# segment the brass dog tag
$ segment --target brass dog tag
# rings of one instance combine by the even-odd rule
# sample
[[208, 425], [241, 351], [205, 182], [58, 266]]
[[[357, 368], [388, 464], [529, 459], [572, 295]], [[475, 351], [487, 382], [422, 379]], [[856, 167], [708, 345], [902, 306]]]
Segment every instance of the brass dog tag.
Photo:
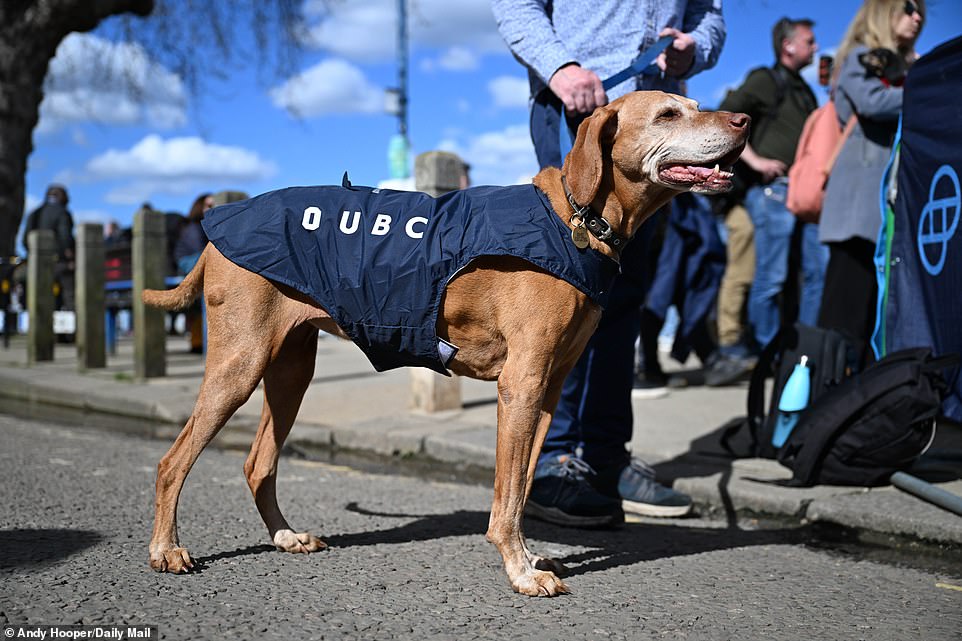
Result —
[[571, 237], [574, 244], [578, 249], [584, 249], [588, 247], [589, 243], [588, 233], [585, 227], [583, 225], [572, 228]]

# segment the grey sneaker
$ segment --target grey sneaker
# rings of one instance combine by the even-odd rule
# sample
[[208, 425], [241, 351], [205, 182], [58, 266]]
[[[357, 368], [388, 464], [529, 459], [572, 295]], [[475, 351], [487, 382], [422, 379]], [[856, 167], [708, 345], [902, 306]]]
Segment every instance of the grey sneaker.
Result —
[[751, 357], [741, 357], [725, 355], [719, 355], [705, 371], [705, 384], [710, 387], [733, 385], [747, 379], [751, 374], [758, 359]]
[[625, 512], [650, 517], [677, 517], [686, 515], [691, 511], [692, 501], [689, 496], [662, 485], [655, 480], [655, 472], [649, 465], [638, 459], [631, 459], [628, 465], [622, 470], [617, 483], [617, 490], [622, 500], [622, 507]]

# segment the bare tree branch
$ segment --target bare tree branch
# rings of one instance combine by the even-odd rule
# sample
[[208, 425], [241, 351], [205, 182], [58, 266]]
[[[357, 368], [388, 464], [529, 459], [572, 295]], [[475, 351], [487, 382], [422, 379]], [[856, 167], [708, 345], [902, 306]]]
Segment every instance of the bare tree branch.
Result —
[[[101, 25], [106, 36], [112, 40], [139, 44], [155, 60], [180, 76], [191, 96], [201, 96], [209, 78], [226, 78], [240, 67], [254, 66], [262, 84], [293, 73], [301, 52], [303, 26], [300, 15], [301, 0], [1, 0], [0, 5], [0, 255], [11, 255], [14, 251], [17, 231], [23, 214], [25, 165], [32, 150], [32, 132], [37, 123], [48, 66], [62, 40], [70, 33], [90, 31]], [[312, 0], [312, 7], [322, 11], [328, 2], [324, 0]], [[104, 73], [123, 68], [105, 60]], [[125, 82], [127, 89], [136, 95], [138, 82]]]

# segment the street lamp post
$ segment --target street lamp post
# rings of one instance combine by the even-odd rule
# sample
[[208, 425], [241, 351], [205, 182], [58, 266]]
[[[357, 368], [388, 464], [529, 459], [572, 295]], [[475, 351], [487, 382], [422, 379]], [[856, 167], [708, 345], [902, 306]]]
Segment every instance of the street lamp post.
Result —
[[401, 179], [410, 177], [410, 168], [409, 164], [410, 146], [408, 135], [407, 110], [408, 96], [407, 76], [408, 66], [408, 42], [406, 0], [398, 0], [398, 88], [387, 89], [388, 112], [398, 116], [398, 133], [393, 136], [389, 142], [388, 157], [391, 178]]

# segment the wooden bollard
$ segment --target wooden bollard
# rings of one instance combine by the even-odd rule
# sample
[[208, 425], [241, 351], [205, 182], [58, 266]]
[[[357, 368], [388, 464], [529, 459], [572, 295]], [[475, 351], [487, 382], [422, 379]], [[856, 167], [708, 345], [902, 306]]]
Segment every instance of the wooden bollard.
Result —
[[27, 305], [29, 321], [27, 353], [28, 364], [44, 361], [52, 361], [54, 357], [54, 337], [53, 316], [55, 301], [53, 290], [56, 255], [54, 231], [50, 230], [35, 230], [28, 233], [27, 242], [28, 255], [27, 276]]
[[76, 336], [78, 363], [78, 370], [94, 369], [106, 367], [105, 310], [105, 257], [102, 224], [85, 223], [79, 225], [76, 246]]
[[134, 215], [132, 246], [134, 354], [135, 378], [142, 379], [164, 376], [166, 372], [166, 351], [165, 310], [146, 306], [142, 300], [143, 289], [165, 289], [166, 237], [164, 213], [142, 209]]
[[[426, 412], [461, 409], [463, 405], [461, 394], [461, 380], [456, 376], [446, 377], [428, 369], [411, 368], [411, 405], [413, 409]], [[444, 193], [461, 188], [465, 174], [465, 164], [457, 155], [449, 152], [433, 151], [417, 155], [415, 162], [415, 189], [436, 197]]]

